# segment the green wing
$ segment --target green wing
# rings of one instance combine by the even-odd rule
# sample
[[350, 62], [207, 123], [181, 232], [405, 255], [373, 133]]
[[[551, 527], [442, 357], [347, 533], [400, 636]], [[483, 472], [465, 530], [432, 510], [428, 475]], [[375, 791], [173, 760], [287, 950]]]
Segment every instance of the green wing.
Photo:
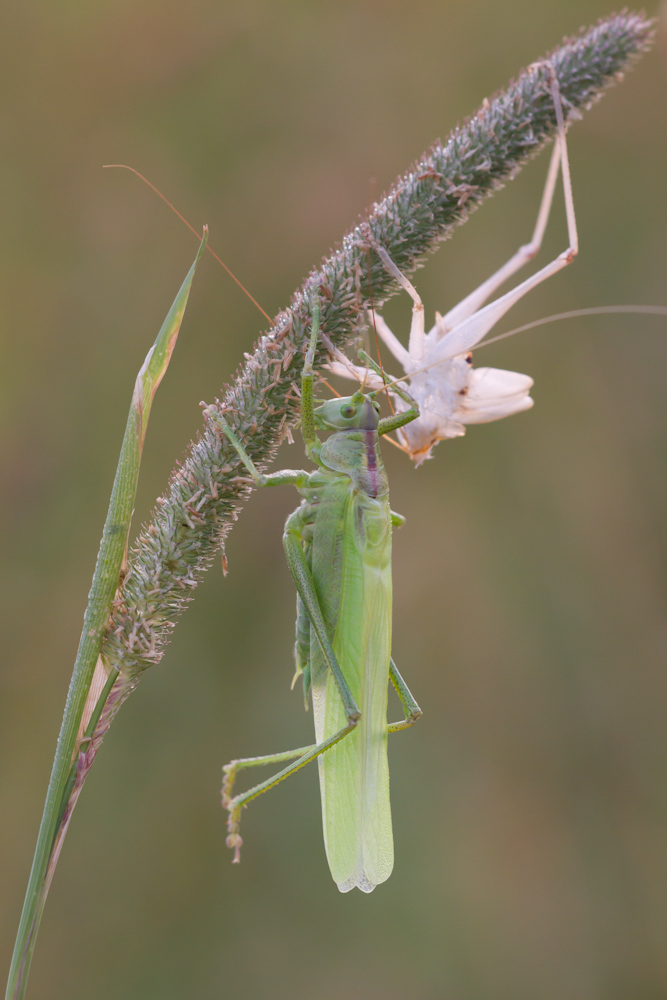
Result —
[[[387, 498], [373, 499], [358, 491], [348, 482], [329, 487], [319, 506], [311, 556], [313, 577], [340, 666], [363, 716], [355, 730], [319, 758], [319, 765], [325, 846], [332, 876], [343, 893], [356, 887], [367, 893], [390, 876], [393, 866], [393, 842], [389, 796], [389, 779], [387, 755], [387, 704], [391, 640], [392, 587], [391, 582], [391, 522]], [[346, 725], [339, 692], [322, 659], [317, 640], [311, 628], [311, 679], [317, 741], [322, 741]]]

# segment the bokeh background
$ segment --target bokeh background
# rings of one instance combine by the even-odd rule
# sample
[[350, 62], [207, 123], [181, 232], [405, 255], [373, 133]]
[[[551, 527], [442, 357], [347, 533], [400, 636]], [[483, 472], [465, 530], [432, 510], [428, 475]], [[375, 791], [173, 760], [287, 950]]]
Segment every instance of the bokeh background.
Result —
[[[281, 525], [297, 499], [291, 490], [255, 494], [228, 542], [229, 577], [215, 566], [183, 618], [163, 663], [149, 672], [108, 735], [78, 807], [47, 906], [28, 996], [53, 1000], [207, 1000], [211, 997], [378, 1000], [651, 1000], [667, 997], [667, 571], [667, 330], [664, 320], [623, 316], [562, 323], [497, 344], [476, 360], [533, 375], [535, 409], [437, 447], [434, 460], [419, 470], [388, 448], [393, 506], [409, 518], [395, 540], [395, 658], [426, 713], [420, 726], [394, 739], [390, 750], [397, 861], [394, 876], [370, 896], [337, 893], [324, 859], [315, 771], [301, 773], [245, 814], [243, 865], [231, 867], [219, 797], [220, 766], [233, 756], [270, 752], [310, 741], [311, 720], [291, 691], [294, 596], [280, 544]], [[8, 965], [69, 677], [135, 373], [196, 251], [195, 239], [136, 177], [100, 165], [127, 162], [149, 175], [195, 224], [210, 223], [212, 244], [271, 314], [284, 304], [309, 268], [417, 155], [565, 35], [609, 12], [609, 0], [348, 2], [245, 0], [26, 2], [3, 7], [0, 36], [0, 187], [2, 566], [0, 910], [2, 966]], [[582, 250], [578, 262], [518, 306], [503, 328], [567, 308], [616, 303], [667, 303], [667, 75], [664, 46], [660, 46], [570, 131], [570, 151]], [[201, 264], [175, 356], [153, 410], [136, 513], [139, 525], [199, 424], [199, 400], [211, 400], [266, 323], [211, 259]], [[428, 314], [446, 309], [500, 265], [531, 233], [547, 163], [543, 155], [469, 221], [417, 276]], [[560, 201], [541, 260], [567, 246]], [[399, 334], [409, 326], [410, 303], [402, 297], [385, 312]], [[279, 463], [301, 465], [301, 448], [284, 446]]]

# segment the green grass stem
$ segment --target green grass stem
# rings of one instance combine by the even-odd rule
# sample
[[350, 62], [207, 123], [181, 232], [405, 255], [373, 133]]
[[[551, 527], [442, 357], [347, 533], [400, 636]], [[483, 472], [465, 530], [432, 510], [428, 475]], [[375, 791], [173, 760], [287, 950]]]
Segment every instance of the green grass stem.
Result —
[[105, 709], [119, 675], [115, 667], [105, 671], [100, 690], [90, 697], [103, 641], [123, 569], [136, 493], [142, 451], [153, 398], [169, 364], [182, 321], [197, 263], [207, 240], [205, 233], [196, 258], [137, 376], [86, 610], [80, 641], [69, 689], [9, 976], [6, 1000], [19, 1000], [24, 996], [31, 962], [44, 905], [72, 810], [101, 738], [100, 731]]

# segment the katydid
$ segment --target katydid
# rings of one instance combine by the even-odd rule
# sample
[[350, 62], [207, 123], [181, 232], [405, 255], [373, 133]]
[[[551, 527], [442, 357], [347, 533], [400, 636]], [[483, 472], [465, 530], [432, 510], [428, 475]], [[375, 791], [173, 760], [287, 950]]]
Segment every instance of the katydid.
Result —
[[[387, 480], [379, 450], [379, 437], [416, 419], [420, 411], [405, 391], [396, 389], [407, 408], [401, 413], [381, 419], [374, 391], [326, 401], [315, 409], [313, 398], [313, 362], [319, 334], [319, 305], [312, 306], [313, 323], [301, 379], [301, 426], [307, 456], [318, 466], [313, 472], [288, 470], [262, 476], [222, 416], [215, 410], [204, 411], [230, 440], [255, 482], [260, 486], [293, 485], [303, 495], [302, 503], [286, 522], [283, 538], [288, 565], [297, 589], [296, 672], [303, 675], [305, 695], [312, 698], [317, 743], [279, 754], [233, 761], [224, 767], [223, 804], [229, 813], [227, 842], [238, 861], [241, 844], [239, 825], [243, 807], [312, 760], [318, 758], [325, 846], [332, 875], [342, 893], [357, 887], [367, 893], [389, 877], [393, 867], [393, 840], [390, 810], [387, 735], [412, 725], [422, 713], [391, 659], [391, 528], [404, 519], [390, 510]], [[238, 770], [285, 761], [294, 761], [267, 780], [240, 794], [231, 794]], [[403, 721], [387, 724], [388, 681], [395, 687], [406, 717]], [[316, 429], [332, 432], [321, 444]]]

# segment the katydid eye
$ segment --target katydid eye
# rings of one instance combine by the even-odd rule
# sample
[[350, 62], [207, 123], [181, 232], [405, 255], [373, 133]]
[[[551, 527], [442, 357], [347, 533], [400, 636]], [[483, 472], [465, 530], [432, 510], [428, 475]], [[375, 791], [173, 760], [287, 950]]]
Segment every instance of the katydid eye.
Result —
[[341, 415], [345, 418], [351, 418], [355, 416], [357, 411], [356, 407], [352, 404], [347, 404], [341, 407]]

